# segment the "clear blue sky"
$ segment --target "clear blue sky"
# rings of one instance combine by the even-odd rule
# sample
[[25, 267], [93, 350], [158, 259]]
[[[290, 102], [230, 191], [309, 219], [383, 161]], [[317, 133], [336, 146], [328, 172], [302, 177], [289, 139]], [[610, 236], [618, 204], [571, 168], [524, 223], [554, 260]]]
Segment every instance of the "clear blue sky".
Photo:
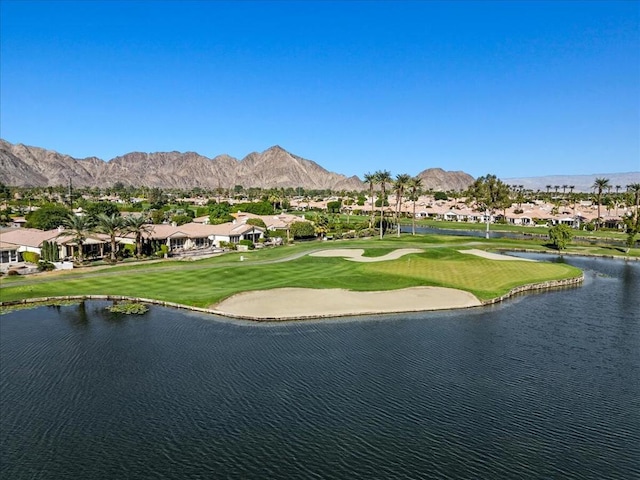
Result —
[[209, 157], [224, 153], [240, 158], [276, 144], [333, 171], [353, 176], [380, 169], [412, 175], [431, 167], [465, 171], [476, 177], [490, 172], [501, 177], [640, 171], [640, 1], [437, 2], [433, 1], [283, 1], [279, 2], [165, 1], [0, 1], [0, 136], [7, 141], [48, 148], [80, 158], [94, 155], [106, 160], [133, 151], [194, 151]]

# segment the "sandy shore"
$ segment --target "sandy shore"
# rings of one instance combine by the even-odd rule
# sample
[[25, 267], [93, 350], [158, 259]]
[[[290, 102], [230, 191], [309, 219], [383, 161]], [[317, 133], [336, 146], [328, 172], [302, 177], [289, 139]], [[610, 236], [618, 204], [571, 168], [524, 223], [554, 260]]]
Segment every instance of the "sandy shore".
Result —
[[319, 289], [285, 288], [262, 291], [243, 292], [232, 296], [211, 308], [223, 314], [254, 319], [277, 319], [281, 320], [316, 317], [326, 317], [371, 314], [393, 313], [449, 309], [474, 307], [483, 304], [472, 294], [461, 290], [439, 287], [416, 287], [391, 291], [357, 292], [340, 289]]

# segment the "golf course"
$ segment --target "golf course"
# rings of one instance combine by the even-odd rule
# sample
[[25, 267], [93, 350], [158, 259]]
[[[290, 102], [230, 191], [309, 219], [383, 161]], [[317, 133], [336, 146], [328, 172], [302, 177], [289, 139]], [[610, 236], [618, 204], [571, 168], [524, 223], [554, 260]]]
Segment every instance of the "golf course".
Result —
[[[488, 255], [468, 254], [527, 247], [531, 250], [544, 251], [544, 247], [533, 242], [518, 242], [507, 240], [487, 240], [435, 235], [421, 235], [331, 242], [301, 242], [294, 245], [243, 252], [232, 252], [201, 260], [190, 261], [169, 259], [108, 266], [79, 268], [69, 271], [2, 278], [0, 285], [1, 300], [4, 305], [35, 298], [103, 295], [150, 299], [193, 307], [215, 309], [217, 305], [235, 295], [248, 292], [266, 292], [289, 288], [308, 289], [321, 295], [323, 290], [355, 292], [397, 292], [401, 304], [401, 290], [417, 287], [438, 287], [457, 290], [473, 295], [481, 305], [523, 286], [578, 278], [583, 274], [579, 269], [562, 263], [530, 261], [502, 256], [501, 262]], [[397, 308], [398, 312], [421, 308]], [[376, 305], [375, 295], [370, 301]], [[336, 295], [333, 302], [340, 302]]]

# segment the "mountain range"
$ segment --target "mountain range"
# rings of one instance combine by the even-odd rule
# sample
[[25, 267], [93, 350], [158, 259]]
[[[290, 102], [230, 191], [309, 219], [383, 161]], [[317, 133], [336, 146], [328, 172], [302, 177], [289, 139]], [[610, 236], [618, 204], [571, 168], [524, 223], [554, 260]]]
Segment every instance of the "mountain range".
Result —
[[[220, 187], [231, 188], [235, 186], [269, 188], [289, 187], [310, 189], [353, 190], [364, 190], [368, 188], [357, 176], [348, 177], [325, 169], [315, 162], [295, 155], [276, 145], [260, 153], [254, 152], [240, 160], [225, 154], [210, 158], [191, 152], [163, 152], [151, 153], [133, 152], [105, 161], [96, 157], [79, 159], [43, 148], [10, 143], [0, 138], [0, 181], [7, 185], [26, 187], [67, 185], [70, 178], [75, 186], [109, 186], [119, 182], [125, 185], [187, 189], [197, 187], [212, 189]], [[501, 180], [510, 185], [521, 185], [526, 189], [546, 191], [548, 184], [551, 191], [555, 191], [555, 186], [574, 186], [574, 192], [591, 192], [595, 178], [608, 178], [613, 191], [619, 186], [622, 191], [631, 183], [640, 183], [640, 172], [625, 173], [507, 178]], [[424, 188], [436, 191], [463, 191], [474, 181], [474, 177], [462, 171], [446, 171], [440, 168], [428, 168], [417, 174], [423, 181]]]
[[[29, 187], [67, 185], [70, 178], [75, 186], [108, 186], [120, 182], [125, 185], [188, 189], [196, 187], [211, 189], [219, 187], [228, 188], [235, 186], [269, 188], [289, 187], [310, 189], [353, 190], [363, 190], [368, 187], [356, 176], [347, 177], [327, 170], [316, 163], [288, 152], [280, 146], [274, 146], [260, 153], [254, 152], [239, 160], [224, 153], [211, 159], [193, 152], [168, 152], [148, 153], [134, 152], [114, 158], [106, 162], [96, 157], [78, 159], [51, 150], [19, 144], [12, 144], [0, 138], [0, 177], [6, 185]], [[472, 176], [463, 172], [447, 172], [439, 168], [430, 168], [419, 173], [425, 188], [436, 190], [464, 190], [475, 180]]]

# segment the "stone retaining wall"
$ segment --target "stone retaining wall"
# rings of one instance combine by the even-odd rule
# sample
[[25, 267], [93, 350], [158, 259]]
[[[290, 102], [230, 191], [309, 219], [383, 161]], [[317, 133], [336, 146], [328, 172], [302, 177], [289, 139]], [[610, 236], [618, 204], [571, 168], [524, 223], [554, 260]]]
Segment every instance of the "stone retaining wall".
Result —
[[557, 288], [575, 286], [581, 284], [584, 280], [584, 274], [581, 274], [580, 276], [568, 279], [558, 280], [553, 280], [532, 284], [525, 285], [514, 288], [507, 293], [503, 295], [489, 300], [483, 301], [483, 305], [489, 305], [501, 302], [511, 297], [524, 292], [531, 291], [553, 289]]
[[[192, 306], [171, 302], [145, 298], [121, 296], [117, 295], [72, 295], [68, 296], [48, 297], [31, 298], [13, 301], [0, 302], [0, 306], [9, 306], [35, 304], [44, 304], [62, 301], [100, 300], [113, 301], [127, 301], [150, 304], [188, 310], [201, 313], [213, 314], [230, 318], [258, 321], [282, 321], [283, 319], [272, 318], [266, 319], [259, 319], [243, 316], [233, 315], [213, 309]], [[584, 277], [584, 273], [579, 276], [570, 279], [558, 280], [553, 280], [539, 283], [520, 286], [499, 297], [481, 302], [484, 305], [489, 305], [501, 302], [515, 295], [528, 291], [542, 290], [573, 286], [583, 283]], [[307, 319], [332, 318], [340, 315], [316, 315], [297, 318], [295, 320]], [[373, 312], [365, 314], [346, 314], [340, 316], [348, 316], [375, 315], [380, 313]]]

